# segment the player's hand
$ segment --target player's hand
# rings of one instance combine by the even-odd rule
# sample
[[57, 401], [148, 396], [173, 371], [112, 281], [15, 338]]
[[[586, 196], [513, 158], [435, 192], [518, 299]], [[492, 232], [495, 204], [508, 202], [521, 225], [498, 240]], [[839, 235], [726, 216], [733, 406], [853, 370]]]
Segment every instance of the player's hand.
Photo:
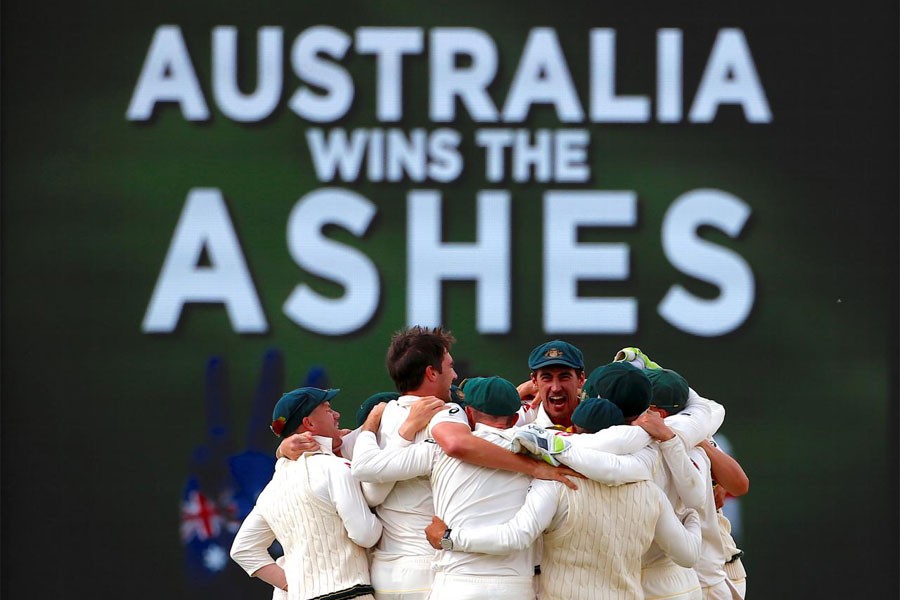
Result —
[[661, 415], [652, 410], [647, 410], [636, 419], [634, 420], [633, 425], [639, 426], [643, 429], [653, 438], [660, 441], [666, 441], [673, 438], [675, 434], [665, 423]]
[[[521, 400], [525, 403], [530, 403], [534, 404], [534, 402], [537, 398], [538, 392], [538, 388], [535, 382], [530, 379], [528, 379], [517, 386], [517, 391]], [[539, 399], [536, 404], [540, 404]], [[537, 408], [537, 406], [532, 406], [532, 408]]]
[[440, 542], [447, 528], [447, 524], [438, 517], [434, 516], [430, 525], [426, 526], [425, 533], [426, 537], [430, 545], [434, 548], [439, 550], [441, 549]]
[[303, 454], [309, 452], [314, 452], [319, 450], [319, 444], [313, 438], [311, 432], [302, 432], [293, 434], [281, 442], [276, 452], [277, 457], [285, 457], [291, 460], [296, 460]]
[[716, 509], [721, 509], [723, 506], [725, 501], [728, 496], [728, 492], [722, 484], [717, 485], [713, 486], [714, 497]]
[[427, 396], [421, 398], [411, 405], [409, 414], [404, 422], [399, 429], [398, 432], [403, 438], [409, 441], [414, 440], [416, 434], [427, 426], [435, 415], [439, 412], [448, 408], [447, 404], [440, 398], [433, 396]]
[[272, 435], [268, 426], [271, 421], [272, 408], [283, 389], [283, 359], [280, 351], [274, 348], [265, 351], [255, 394], [252, 399], [242, 399], [242, 403], [251, 403], [251, 416], [244, 436], [237, 435], [229, 414], [229, 387], [225, 360], [218, 356], [208, 357], [205, 370], [204, 401], [206, 417], [206, 438], [194, 451], [181, 506], [181, 532], [185, 553], [185, 566], [191, 583], [222, 585], [222, 590], [205, 589], [211, 597], [221, 597], [228, 592], [228, 577], [219, 577], [234, 566], [227, 561], [227, 551], [241, 522], [254, 506], [256, 499], [273, 474], [275, 461], [271, 453]]
[[700, 526], [700, 518], [698, 512], [694, 509], [686, 508], [680, 519], [683, 525], [687, 527], [695, 527], [699, 532]]
[[558, 467], [554, 467], [545, 462], [535, 461], [535, 468], [532, 474], [534, 478], [546, 480], [559, 481], [574, 490], [578, 490], [577, 486], [571, 478], [585, 479], [586, 477], [580, 473], [566, 466], [562, 465]]
[[360, 428], [364, 431], [368, 431], [377, 434], [379, 429], [382, 415], [387, 405], [387, 403], [382, 402], [372, 408], [368, 416]]

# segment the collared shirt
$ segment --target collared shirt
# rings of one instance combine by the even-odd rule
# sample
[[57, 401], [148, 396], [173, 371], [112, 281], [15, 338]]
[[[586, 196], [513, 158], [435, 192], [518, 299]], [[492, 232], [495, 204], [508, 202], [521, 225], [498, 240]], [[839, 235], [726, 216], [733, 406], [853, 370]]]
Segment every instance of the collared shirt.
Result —
[[[350, 462], [332, 454], [332, 439], [314, 435], [313, 439], [319, 443], [321, 451], [303, 454], [296, 462], [283, 457], [276, 462], [276, 473], [288, 477], [305, 476], [305, 468], [299, 461], [306, 461], [309, 471], [311, 488], [316, 497], [334, 506], [342, 521], [350, 539], [358, 545], [367, 548], [375, 544], [382, 532], [382, 525], [370, 511], [363, 498], [359, 484], [350, 474]], [[275, 534], [263, 515], [254, 507], [242, 524], [232, 545], [231, 556], [250, 576], [261, 568], [275, 562], [267, 550], [275, 540]], [[270, 482], [266, 489], [274, 484]]]
[[[542, 533], [559, 529], [568, 519], [569, 505], [565, 485], [554, 481], [534, 480], [526, 498], [525, 503], [512, 520], [496, 525], [471, 528], [454, 529], [451, 534], [454, 548], [469, 552], [479, 552], [491, 554], [502, 554], [514, 549], [526, 548], [535, 542]], [[655, 540], [680, 561], [689, 561], [697, 556], [696, 520], [691, 529], [694, 533], [687, 532], [678, 519], [663, 492], [657, 486], [660, 514], [655, 527]]]
[[[375, 559], [386, 560], [403, 556], [433, 556], [434, 550], [429, 544], [423, 533], [435, 514], [430, 481], [426, 475], [396, 482], [376, 511], [384, 526], [384, 533], [375, 551]], [[399, 434], [398, 429], [408, 415], [411, 405], [419, 400], [418, 396], [405, 395], [388, 403], [383, 413], [379, 434], [379, 443], [382, 448], [389, 444], [402, 445], [406, 443]], [[455, 403], [448, 403], [449, 409], [441, 411], [434, 416], [426, 429], [416, 434], [415, 443], [423, 443], [430, 438], [432, 428], [440, 423], [447, 422], [463, 423], [468, 427], [468, 421], [464, 411]], [[361, 452], [360, 442], [364, 436], [360, 435], [354, 450], [355, 462], [359, 463], [358, 468], [363, 468], [366, 463], [365, 453]]]
[[533, 420], [533, 424], [547, 429], [560, 429], [564, 431], [568, 431], [565, 427], [555, 424], [545, 410], [543, 403], [541, 403], [537, 410], [537, 414]]
[[705, 452], [700, 448], [696, 452], [692, 452], [691, 457], [698, 463], [700, 472], [704, 475], [704, 488], [706, 495], [705, 501], [699, 512], [701, 523], [702, 542], [700, 558], [695, 568], [701, 583], [704, 587], [713, 586], [718, 584], [727, 578], [724, 569], [724, 563], [732, 557], [726, 553], [719, 529], [718, 516], [712, 486], [710, 467], [710, 462]]
[[[524, 503], [531, 478], [516, 472], [482, 467], [445, 455], [437, 444], [428, 442], [408, 445], [394, 444], [380, 450], [372, 433], [364, 431], [357, 440], [356, 455], [353, 465], [353, 474], [366, 480], [380, 482], [429, 476], [434, 500], [434, 512], [452, 528], [486, 525], [505, 521], [512, 518]], [[528, 547], [493, 556], [454, 551], [438, 553], [435, 570], [457, 575], [482, 576], [532, 576], [535, 562], [532, 550]], [[483, 424], [476, 424], [474, 435], [507, 450], [511, 448], [512, 430], [502, 430]]]
[[[514, 517], [523, 504], [529, 487], [532, 482], [531, 477], [516, 472], [482, 467], [440, 453], [436, 458], [431, 476], [436, 514], [452, 528], [478, 527], [504, 522]], [[487, 555], [456, 551], [442, 551], [438, 553], [435, 569], [452, 575], [485, 576], [533, 576], [535, 561], [531, 546], [497, 555]], [[473, 434], [507, 450], [511, 448], [512, 430], [504, 430], [478, 423]]]
[[687, 448], [692, 448], [715, 433], [724, 422], [725, 410], [722, 405], [714, 401], [702, 397], [690, 387], [687, 403], [679, 413], [665, 417], [665, 423], [683, 440]]

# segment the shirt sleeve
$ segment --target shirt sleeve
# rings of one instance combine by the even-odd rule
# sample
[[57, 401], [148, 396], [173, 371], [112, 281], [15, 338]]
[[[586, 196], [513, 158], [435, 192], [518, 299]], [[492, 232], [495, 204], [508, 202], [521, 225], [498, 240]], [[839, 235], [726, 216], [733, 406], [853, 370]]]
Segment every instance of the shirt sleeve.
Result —
[[393, 489], [395, 483], [380, 483], [360, 482], [361, 487], [366, 503], [371, 507], [376, 507], [382, 504]]
[[517, 412], [517, 420], [514, 427], [521, 427], [535, 422], [538, 411], [534, 410], [528, 405], [523, 405]]
[[672, 477], [672, 481], [679, 496], [686, 507], [698, 509], [703, 505], [706, 499], [705, 479], [700, 472], [700, 467], [690, 459], [680, 438], [676, 436], [670, 440], [658, 443], [663, 459], [668, 467]]
[[236, 535], [231, 547], [230, 556], [248, 575], [252, 576], [262, 567], [275, 563], [268, 550], [276, 538], [274, 533], [262, 515], [254, 507], [244, 520]]
[[699, 559], [701, 546], [701, 534], [699, 517], [696, 511], [689, 510], [684, 520], [684, 524], [678, 520], [673, 508], [662, 490], [657, 487], [659, 498], [660, 512], [655, 531], [655, 541], [659, 546], [676, 564], [688, 568], [693, 567]]
[[355, 446], [355, 442], [359, 435], [362, 431], [361, 428], [357, 428], [344, 435], [341, 440], [342, 442], [340, 448], [340, 455], [348, 460], [352, 460]]
[[[589, 448], [572, 445], [557, 457], [559, 461], [593, 480], [608, 485], [617, 485], [653, 479], [653, 464], [648, 459], [648, 455], [643, 453], [639, 455], [618, 455]], [[566, 439], [571, 439], [579, 436], [572, 436]]]
[[349, 463], [346, 468], [331, 469], [328, 474], [327, 487], [330, 498], [337, 512], [341, 518], [350, 539], [359, 546], [366, 548], [373, 546], [381, 536], [382, 530], [382, 524], [373, 513], [366, 503], [359, 482], [352, 477]]
[[373, 483], [390, 483], [430, 474], [436, 445], [428, 442], [417, 443], [406, 447], [401, 447], [390, 444], [383, 449], [379, 448], [374, 434], [370, 432], [361, 432], [356, 441], [351, 469], [352, 476], [361, 481]]
[[592, 434], [578, 434], [567, 438], [573, 445], [611, 453], [619, 455], [632, 454], [649, 444], [653, 439], [640, 427], [629, 425], [619, 425], [610, 427]]
[[530, 547], [550, 525], [557, 511], [559, 500], [559, 483], [550, 481], [535, 480], [526, 497], [524, 505], [511, 520], [505, 523], [493, 526], [453, 529], [451, 535], [455, 550], [491, 554], [505, 554]]
[[466, 427], [471, 428], [468, 421], [465, 411], [457, 404], [453, 403], [447, 403], [448, 409], [439, 411], [430, 421], [426, 429], [426, 437], [431, 437], [431, 431], [435, 426], [445, 422], [460, 423], [465, 425]]
[[684, 442], [687, 448], [691, 448], [715, 433], [724, 422], [725, 410], [721, 404], [702, 397], [690, 387], [687, 404], [684, 409], [676, 415], [666, 417], [665, 422]]

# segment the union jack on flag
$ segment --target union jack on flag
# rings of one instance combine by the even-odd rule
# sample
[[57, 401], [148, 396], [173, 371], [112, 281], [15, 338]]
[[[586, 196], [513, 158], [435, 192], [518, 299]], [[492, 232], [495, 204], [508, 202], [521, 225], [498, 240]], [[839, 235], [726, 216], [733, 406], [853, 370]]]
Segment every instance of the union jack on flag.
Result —
[[222, 528], [223, 519], [215, 503], [211, 501], [198, 489], [195, 487], [186, 491], [186, 496], [181, 506], [181, 538], [184, 543], [196, 539], [202, 541], [218, 536]]

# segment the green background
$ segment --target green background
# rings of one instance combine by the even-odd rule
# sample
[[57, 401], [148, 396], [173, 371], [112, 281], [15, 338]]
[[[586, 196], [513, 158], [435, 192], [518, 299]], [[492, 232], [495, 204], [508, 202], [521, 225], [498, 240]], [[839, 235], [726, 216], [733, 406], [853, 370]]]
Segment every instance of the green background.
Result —
[[[228, 367], [230, 419], [243, 432], [265, 349], [284, 350], [289, 388], [299, 384], [312, 366], [325, 366], [349, 427], [359, 402], [373, 392], [392, 388], [382, 360], [392, 332], [405, 325], [406, 193], [414, 187], [438, 188], [444, 195], [445, 241], [474, 241], [474, 196], [479, 189], [509, 189], [513, 195], [512, 332], [483, 336], [476, 331], [474, 283], [444, 284], [444, 323], [455, 335], [460, 375], [500, 374], [516, 382], [527, 377], [526, 353], [550, 336], [541, 330], [543, 192], [567, 186], [486, 182], [470, 141], [477, 126], [464, 115], [450, 126], [463, 134], [467, 169], [453, 184], [344, 183], [376, 204], [379, 212], [363, 239], [335, 229], [329, 235], [366, 253], [380, 269], [381, 307], [368, 325], [352, 336], [328, 337], [308, 332], [287, 319], [280, 308], [296, 284], [307, 282], [323, 294], [341, 295], [340, 287], [299, 270], [287, 252], [286, 223], [295, 201], [318, 187], [305, 140], [306, 123], [285, 106], [299, 82], [289, 70], [279, 109], [263, 123], [239, 125], [217, 112], [211, 94], [210, 37], [215, 25], [237, 25], [244, 50], [262, 25], [283, 26], [286, 45], [311, 25], [328, 24], [349, 33], [361, 26], [472, 26], [488, 32], [498, 44], [501, 68], [491, 93], [501, 105], [530, 28], [541, 26], [557, 30], [582, 101], [587, 99], [587, 39], [591, 27], [613, 27], [618, 32], [618, 91], [653, 96], [656, 30], [669, 26], [684, 30], [686, 113], [718, 30], [731, 26], [743, 29], [774, 117], [771, 124], [748, 124], [737, 107], [722, 107], [711, 124], [589, 124], [592, 181], [575, 188], [637, 191], [640, 223], [636, 228], [586, 231], [581, 240], [628, 243], [632, 270], [626, 282], [581, 284], [582, 296], [634, 296], [639, 302], [639, 332], [633, 336], [569, 335], [591, 365], [606, 363], [621, 346], [637, 345], [728, 408], [724, 431], [751, 480], [751, 492], [742, 500], [744, 549], [751, 598], [879, 598], [896, 596], [897, 526], [898, 43], [896, 2], [861, 1], [845, 7], [805, 9], [782, 2], [631, 5], [605, 2], [378, 2], [162, 2], [60, 5], [4, 0], [2, 4], [2, 596], [179, 598], [198, 597], [267, 598], [268, 588], [230, 564], [218, 587], [196, 588], [185, 578], [178, 532], [178, 508], [192, 450], [205, 439], [204, 370], [209, 356], [220, 355]], [[270, 327], [266, 335], [236, 335], [221, 305], [189, 306], [173, 335], [143, 335], [140, 325], [186, 196], [194, 187], [216, 187], [224, 193]], [[679, 282], [697, 295], [714, 298], [717, 289], [682, 275], [666, 262], [659, 239], [663, 213], [678, 195], [697, 188], [719, 188], [747, 202], [753, 213], [737, 240], [711, 230], [703, 236], [736, 252], [753, 267], [757, 288], [753, 312], [740, 329], [721, 337], [693, 337], [667, 324], [655, 310], [669, 286]], [[149, 123], [128, 122], [125, 112], [155, 29], [162, 24], [180, 25], [214, 118], [189, 124], [173, 105], [160, 106]], [[374, 127], [372, 59], [350, 54], [344, 62], [358, 84], [354, 109], [334, 127]], [[403, 129], [437, 126], [427, 121], [427, 56], [409, 59]], [[553, 112], [541, 107], [519, 128], [559, 127]], [[255, 52], [241, 51], [252, 67]]]

